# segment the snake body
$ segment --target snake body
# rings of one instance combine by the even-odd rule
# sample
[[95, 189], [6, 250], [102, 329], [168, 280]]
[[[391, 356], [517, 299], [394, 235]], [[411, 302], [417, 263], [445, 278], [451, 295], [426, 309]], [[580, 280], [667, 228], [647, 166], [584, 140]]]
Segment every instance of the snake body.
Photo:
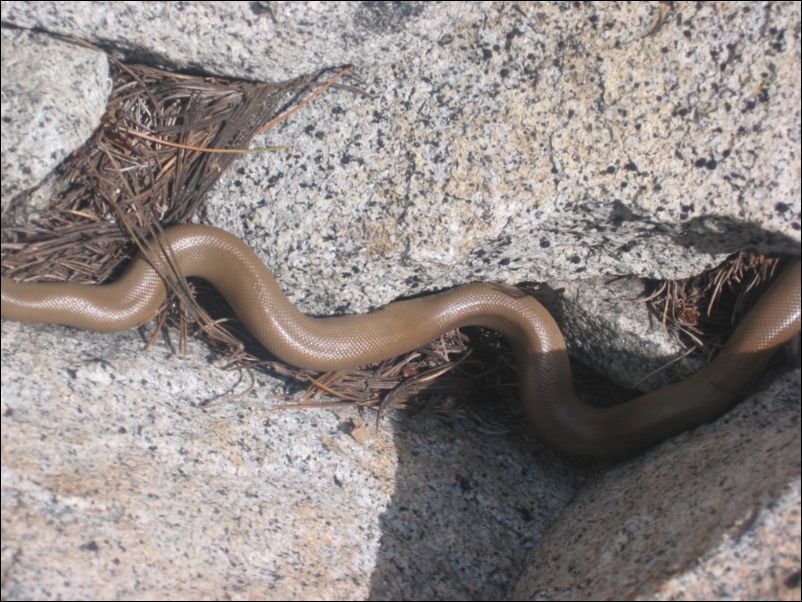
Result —
[[[281, 360], [299, 367], [322, 371], [347, 369], [389, 358], [417, 348], [449, 330], [471, 324], [497, 330], [509, 339], [517, 361], [521, 400], [527, 416], [539, 435], [554, 447], [575, 456], [622, 456], [647, 447], [668, 437], [718, 417], [736, 403], [755, 380], [776, 350], [800, 331], [800, 261], [786, 268], [736, 329], [725, 348], [710, 364], [688, 379], [617, 406], [599, 409], [580, 402], [574, 392], [565, 341], [557, 324], [542, 305], [513, 287], [475, 282], [437, 294], [393, 303], [369, 314], [318, 318], [305, 315], [289, 302], [270, 271], [250, 248], [232, 234], [209, 226], [185, 225], [166, 229], [163, 244], [184, 277], [195, 276], [207, 280], [218, 289], [262, 345]], [[119, 279], [105, 286], [68, 283], [21, 283], [2, 277], [2, 317], [11, 320], [60, 324], [98, 331], [117, 331], [131, 328], [152, 319], [166, 295], [165, 286], [157, 270], [139, 254]]]

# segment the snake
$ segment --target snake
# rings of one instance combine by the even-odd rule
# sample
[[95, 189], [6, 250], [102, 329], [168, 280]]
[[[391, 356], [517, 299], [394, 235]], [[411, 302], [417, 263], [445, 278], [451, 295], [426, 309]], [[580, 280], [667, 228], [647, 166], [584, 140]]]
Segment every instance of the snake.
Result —
[[231, 233], [208, 225], [175, 225], [162, 231], [157, 253], [139, 253], [116, 281], [100, 285], [66, 282], [18, 282], [2, 276], [2, 318], [16, 321], [57, 324], [96, 331], [123, 331], [146, 323], [157, 314], [168, 292], [162, 275], [165, 269], [177, 269], [183, 277], [200, 277], [216, 287], [254, 337], [274, 356], [297, 367], [320, 371], [344, 370], [382, 361], [418, 348], [450, 330], [475, 325], [496, 330], [509, 340], [517, 365], [519, 394], [526, 418], [542, 440], [563, 453], [582, 458], [618, 458], [634, 454], [679, 433], [716, 419], [735, 405], [749, 392], [775, 352], [800, 331], [800, 258], [793, 259], [740, 322], [721, 351], [710, 363], [684, 380], [617, 405], [600, 407], [582, 402], [575, 393], [565, 338], [552, 316], [537, 300], [511, 285], [483, 282], [467, 283], [439, 293], [394, 302], [368, 313], [314, 318], [298, 310], [283, 292], [274, 276], [252, 249]]

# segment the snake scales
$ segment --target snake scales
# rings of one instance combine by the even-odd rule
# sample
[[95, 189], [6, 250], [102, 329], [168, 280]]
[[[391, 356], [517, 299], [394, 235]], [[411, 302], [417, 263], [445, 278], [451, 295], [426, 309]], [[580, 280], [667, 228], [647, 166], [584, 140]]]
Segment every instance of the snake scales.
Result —
[[[688, 379], [614, 407], [594, 408], [580, 402], [574, 393], [565, 342], [557, 324], [541, 304], [512, 287], [483, 283], [467, 284], [442, 293], [393, 303], [369, 314], [316, 318], [300, 313], [285, 297], [273, 276], [251, 249], [231, 234], [209, 226], [185, 225], [166, 229], [163, 241], [183, 275], [205, 278], [221, 292], [250, 331], [272, 354], [293, 365], [316, 370], [339, 370], [379, 361], [418, 348], [446, 331], [471, 324], [496, 329], [509, 339], [517, 361], [521, 402], [530, 421], [542, 438], [558, 449], [576, 456], [622, 456], [649, 446], [665, 438], [715, 418], [733, 406], [755, 380], [776, 350], [800, 330], [800, 264], [798, 260], [784, 270], [738, 327], [723, 350], [710, 364]], [[99, 286], [70, 283], [18, 283], [2, 277], [2, 318], [21, 321], [55, 323], [99, 331], [114, 331], [132, 328], [152, 318], [165, 297], [165, 286], [157, 271], [140, 254], [116, 282]]]

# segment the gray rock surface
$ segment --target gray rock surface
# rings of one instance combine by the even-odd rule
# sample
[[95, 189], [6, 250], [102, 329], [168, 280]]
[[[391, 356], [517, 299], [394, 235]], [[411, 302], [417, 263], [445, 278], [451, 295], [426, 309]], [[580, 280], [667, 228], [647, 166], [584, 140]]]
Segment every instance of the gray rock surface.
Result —
[[271, 144], [293, 144], [291, 152], [251, 156], [226, 175], [210, 198], [206, 219], [236, 232], [261, 251], [293, 299], [310, 312], [363, 311], [397, 297], [478, 279], [507, 281], [574, 279], [599, 275], [688, 276], [714, 265], [730, 252], [746, 247], [798, 253], [800, 218], [799, 160], [799, 41], [790, 35], [799, 22], [799, 8], [792, 4], [770, 5], [770, 26], [763, 7], [728, 5], [677, 5], [656, 28], [658, 6], [634, 5], [540, 5], [517, 9], [504, 3], [482, 8], [482, 17], [444, 32], [445, 42], [396, 51], [392, 62], [366, 65], [363, 57], [356, 62], [372, 100], [341, 90], [331, 92], [266, 137]]
[[0, 32], [2, 39], [2, 61], [2, 209], [4, 214], [16, 195], [36, 187], [72, 152], [86, 141], [97, 128], [106, 109], [112, 83], [109, 75], [107, 58], [104, 53], [60, 41], [52, 36], [4, 27]]
[[645, 289], [643, 281], [636, 278], [622, 278], [617, 280], [589, 279], [566, 281], [553, 281], [550, 285], [561, 293], [548, 308], [559, 324], [568, 342], [571, 355], [623, 387], [644, 392], [657, 389], [687, 377], [705, 364], [696, 357], [689, 357], [677, 338], [654, 317], [643, 300]]
[[261, 250], [296, 299], [317, 314], [339, 308], [357, 311], [383, 304], [395, 297], [481, 277], [515, 281], [625, 273], [666, 277], [689, 276], [745, 245], [797, 253], [800, 237], [800, 79], [799, 6], [793, 3], [661, 4], [605, 4], [407, 3], [403, 4], [293, 3], [101, 4], [4, 2], [3, 20], [23, 26], [40, 26], [97, 39], [126, 53], [230, 75], [282, 79], [326, 65], [354, 63], [372, 100], [341, 90], [329, 93], [269, 135], [269, 142], [293, 144], [292, 152], [245, 156], [212, 196], [207, 218], [244, 236]]
[[331, 1], [327, 2], [231, 2], [224, 5], [218, 2], [177, 3], [164, 1], [141, 3], [70, 2], [48, 1], [32, 6], [25, 2], [2, 1], [2, 21], [23, 27], [41, 27], [50, 31], [99, 41], [132, 59], [146, 60], [150, 64], [198, 70], [253, 79], [282, 80], [315, 71], [325, 65], [367, 61], [371, 64], [393, 62], [401, 55], [434, 43], [453, 28], [480, 19], [488, 8], [480, 3], [376, 2]]
[[[671, 277], [692, 275], [742, 247], [800, 253], [800, 7], [798, 3], [661, 4], [497, 3], [153, 3], [2, 2], [3, 23], [79, 35], [131, 58], [220, 74], [281, 80], [326, 66], [353, 62], [370, 99], [345, 89], [332, 89], [256, 144], [292, 144], [290, 152], [242, 156], [213, 192], [204, 219], [241, 235], [271, 266], [294, 302], [310, 313], [363, 311], [402, 296], [478, 279], [510, 281], [546, 280], [569, 288], [568, 311], [576, 316], [574, 340], [609, 340], [590, 352], [636, 380], [672, 353], [634, 312], [621, 311], [632, 290], [601, 290], [594, 279], [618, 274]], [[488, 437], [469, 416], [383, 430], [372, 437], [370, 413], [277, 412], [263, 402], [284, 392], [261, 377], [257, 393], [206, 412], [196, 406], [233, 385], [234, 375], [212, 367], [200, 345], [181, 358], [160, 347], [146, 354], [135, 334], [99, 335], [2, 323], [3, 598], [57, 597], [498, 598], [525, 567], [517, 592], [521, 596], [664, 596], [707, 583], [698, 595], [769, 597], [798, 596], [798, 559], [781, 546], [799, 542], [798, 456], [788, 456], [789, 439], [799, 438], [799, 373], [787, 391], [775, 387], [716, 423], [626, 463], [581, 493], [549, 535], [543, 536], [584, 475], [522, 440]], [[723, 503], [720, 522], [696, 532], [707, 507], [698, 490]], [[600, 517], [585, 539], [574, 513]], [[595, 565], [593, 544], [599, 541], [616, 545]], [[588, 583], [577, 582], [571, 567], [586, 566]], [[533, 545], [552, 554], [523, 559]], [[783, 550], [783, 560], [772, 565], [772, 545]]]
[[746, 401], [717, 422], [672, 439], [639, 458], [619, 466], [584, 488], [532, 551], [521, 579], [509, 598], [515, 600], [554, 599], [620, 600], [629, 598], [670, 600], [693, 599], [799, 599], [800, 541], [800, 373], [797, 369]]
[[3, 320], [2, 325], [2, 592], [3, 599], [229, 599], [393, 599], [500, 598], [514, 580], [530, 548], [576, 491], [576, 472], [526, 437], [496, 436], [471, 413], [458, 411], [447, 419], [384, 421], [376, 432], [374, 412], [350, 410], [281, 411], [275, 407], [288, 394], [281, 383], [259, 374], [256, 392], [204, 411], [199, 403], [248, 389], [249, 379], [211, 365], [204, 345], [191, 341], [187, 355], [177, 355], [162, 341], [146, 352], [136, 332], [105, 334], [81, 332], [61, 327], [22, 325]]

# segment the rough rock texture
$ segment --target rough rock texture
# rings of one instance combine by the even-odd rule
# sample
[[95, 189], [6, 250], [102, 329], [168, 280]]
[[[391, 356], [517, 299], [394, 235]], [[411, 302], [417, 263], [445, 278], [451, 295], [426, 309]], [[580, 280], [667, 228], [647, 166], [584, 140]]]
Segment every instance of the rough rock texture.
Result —
[[269, 136], [269, 143], [294, 145], [290, 152], [255, 156], [239, 163], [211, 196], [206, 219], [243, 235], [278, 273], [291, 297], [311, 312], [361, 311], [404, 295], [481, 278], [510, 282], [625, 274], [673, 277], [692, 275], [718, 262], [729, 252], [749, 246], [798, 253], [800, 218], [800, 44], [791, 33], [801, 21], [798, 5], [726, 5], [681, 5], [665, 14], [652, 5], [490, 5], [475, 20], [444, 31], [439, 43], [397, 52], [392, 62], [365, 65], [365, 57], [354, 57], [372, 100], [341, 90], [330, 93]]
[[26, 6], [26, 2], [3, 1], [3, 21], [24, 27], [43, 27], [50, 31], [98, 40], [135, 58], [145, 59], [148, 63], [182, 67], [254, 79], [284, 79], [317, 70], [323, 65], [367, 60], [371, 63], [392, 62], [399, 55], [436, 42], [446, 32], [464, 22], [470, 22], [481, 16], [484, 8], [476, 3], [381, 2], [262, 2], [240, 1], [223, 5], [218, 2], [175, 3], [171, 2], [41, 2], [35, 7]]
[[36, 186], [68, 155], [87, 140], [98, 126], [105, 111], [112, 84], [105, 54], [55, 39], [51, 36], [26, 31], [3, 28], [0, 32], [2, 40], [2, 208], [4, 213], [15, 196]]
[[511, 599], [586, 599], [591, 600], [654, 599], [770, 599], [799, 600], [800, 594], [800, 429], [800, 371], [796, 370], [746, 401], [717, 422], [671, 440], [641, 457], [616, 467], [597, 482], [587, 485], [533, 550]]
[[186, 356], [177, 355], [162, 341], [146, 352], [137, 333], [97, 334], [57, 327], [24, 325], [2, 322], [2, 599], [395, 599], [500, 598], [520, 571], [527, 552], [576, 491], [575, 472], [527, 438], [493, 435], [489, 424], [466, 412], [417, 422], [384, 420], [376, 433], [374, 412], [320, 410], [283, 412], [274, 406], [286, 395], [280, 383], [260, 375], [257, 391], [203, 411], [198, 403], [247, 388], [249, 378], [212, 366], [202, 344], [192, 343]]
[[548, 308], [559, 324], [568, 342], [571, 355], [622, 386], [633, 390], [650, 391], [684, 378], [700, 368], [704, 363], [695, 357], [687, 357], [675, 336], [664, 328], [660, 321], [652, 315], [643, 299], [646, 295], [643, 281], [636, 278], [623, 278], [615, 280], [591, 279], [551, 282], [550, 286], [561, 293]]
[[[617, 274], [672, 276], [695, 274], [743, 246], [800, 253], [800, 9], [799, 3], [662, 4], [498, 3], [154, 3], [2, 2], [3, 23], [83, 36], [131, 58], [228, 75], [281, 80], [325, 66], [353, 62], [370, 99], [342, 88], [329, 91], [257, 144], [293, 144], [290, 152], [242, 156], [212, 194], [205, 218], [244, 237], [276, 272], [289, 296], [304, 310], [316, 313], [365, 310], [401, 296], [477, 279], [562, 281], [571, 294], [564, 311], [584, 316], [571, 331], [611, 332], [611, 345], [586, 352], [636, 380], [672, 353], [633, 324], [639, 312], [621, 312], [630, 289], [600, 291], [590, 278]], [[173, 357], [162, 347], [145, 354], [136, 335], [100, 335], [3, 323], [3, 597], [498, 598], [525, 566], [519, 595], [670, 596], [679, 589], [739, 597], [798, 596], [798, 554], [774, 563], [771, 547], [799, 543], [798, 458], [784, 455], [799, 432], [799, 375], [787, 394], [775, 388], [718, 422], [618, 468], [587, 490], [538, 548], [553, 553], [522, 560], [574, 492], [579, 475], [548, 453], [514, 439], [490, 438], [470, 418], [400, 427], [361, 444], [373, 417], [358, 413], [281, 413], [263, 407], [267, 389], [207, 413], [196, 404], [229, 387], [233, 376], [210, 366], [201, 348], [193, 345], [189, 357]], [[723, 503], [717, 524], [696, 520], [708, 509], [698, 490]], [[584, 536], [576, 507], [603, 520]], [[619, 546], [595, 561], [594, 541]], [[762, 586], [754, 584], [755, 567], [765, 567]], [[586, 566], [585, 584], [570, 571]], [[627, 545], [638, 554], [616, 555]], [[711, 468], [696, 475], [693, 463]]]
[[293, 151], [244, 157], [212, 196], [208, 219], [246, 236], [278, 271], [291, 294], [311, 311], [364, 310], [402, 295], [482, 277], [516, 281], [621, 273], [670, 277], [697, 273], [732, 251], [750, 245], [796, 253], [800, 236], [800, 76], [799, 5], [795, 3], [658, 4], [372, 3], [281, 3], [109, 4], [5, 2], [2, 19], [23, 26], [41, 26], [98, 39], [132, 54], [231, 75], [281, 79], [327, 65], [354, 63], [370, 99], [342, 90], [331, 92], [268, 137], [272, 143], [292, 143]]

